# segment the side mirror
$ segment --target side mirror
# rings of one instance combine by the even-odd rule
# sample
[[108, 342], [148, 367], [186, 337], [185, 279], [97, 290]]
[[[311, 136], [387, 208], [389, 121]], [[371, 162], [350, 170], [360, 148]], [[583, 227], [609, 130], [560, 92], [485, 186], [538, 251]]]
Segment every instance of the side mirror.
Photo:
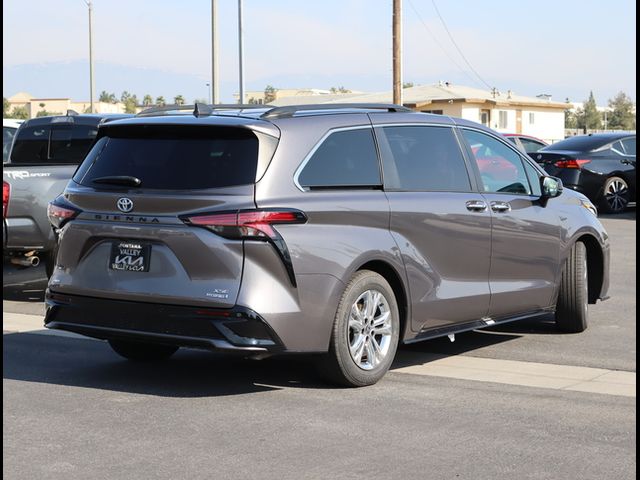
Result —
[[549, 199], [557, 197], [561, 194], [563, 190], [563, 186], [562, 181], [558, 178], [549, 176], [545, 176], [540, 178], [542, 196], [541, 194], [540, 199], [542, 206], [546, 206]]

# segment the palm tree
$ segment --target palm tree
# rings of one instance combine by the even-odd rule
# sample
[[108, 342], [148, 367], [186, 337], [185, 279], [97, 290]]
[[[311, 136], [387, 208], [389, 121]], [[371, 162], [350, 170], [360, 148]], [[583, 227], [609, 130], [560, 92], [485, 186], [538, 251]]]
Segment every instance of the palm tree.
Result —
[[158, 96], [156, 99], [156, 105], [161, 106], [165, 106], [166, 104], [166, 102], [163, 96]]
[[177, 105], [183, 105], [185, 102], [184, 98], [182, 95], [178, 95], [174, 97], [174, 103]]
[[147, 107], [153, 104], [153, 99], [150, 94], [146, 94], [143, 98], [142, 105], [143, 103], [143, 106]]

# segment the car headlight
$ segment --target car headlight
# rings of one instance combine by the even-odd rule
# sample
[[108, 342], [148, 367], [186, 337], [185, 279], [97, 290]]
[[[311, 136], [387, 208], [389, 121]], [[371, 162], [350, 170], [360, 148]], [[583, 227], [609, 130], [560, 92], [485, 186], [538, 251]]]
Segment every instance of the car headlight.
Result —
[[590, 201], [585, 199], [581, 199], [580, 202], [581, 202], [581, 206], [585, 208], [591, 212], [594, 216], [597, 216], [598, 211], [594, 204]]

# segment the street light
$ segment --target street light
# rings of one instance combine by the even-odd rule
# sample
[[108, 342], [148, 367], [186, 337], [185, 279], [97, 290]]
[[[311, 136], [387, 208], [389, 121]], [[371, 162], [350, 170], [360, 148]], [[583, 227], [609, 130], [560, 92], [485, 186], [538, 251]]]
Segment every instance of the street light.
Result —
[[92, 0], [84, 0], [88, 7], [89, 23], [89, 52], [90, 74], [90, 107], [91, 113], [95, 113], [94, 96], [94, 89], [93, 66], [93, 59], [92, 36]]

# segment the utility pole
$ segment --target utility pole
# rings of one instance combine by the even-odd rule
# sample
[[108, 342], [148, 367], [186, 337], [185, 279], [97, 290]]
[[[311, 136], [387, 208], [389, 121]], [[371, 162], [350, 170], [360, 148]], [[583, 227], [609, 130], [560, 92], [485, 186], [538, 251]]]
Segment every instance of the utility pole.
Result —
[[93, 64], [93, 58], [92, 35], [92, 0], [87, 0], [86, 3], [88, 7], [89, 25], [89, 52], [90, 74], [90, 107], [91, 113], [96, 113], [95, 109], [94, 98], [94, 87]]
[[212, 36], [212, 75], [211, 79], [212, 87], [212, 92], [210, 92], [210, 98], [212, 97], [213, 104], [219, 104], [219, 71], [218, 64], [219, 60], [218, 43], [217, 14], [217, 0], [212, 0], [211, 5]]
[[245, 104], [244, 78], [244, 71], [243, 48], [243, 14], [242, 10], [243, 2], [242, 0], [238, 0], [238, 24], [239, 46], [239, 104]]
[[395, 104], [402, 105], [402, 24], [401, 16], [402, 4], [401, 0], [393, 0], [393, 25], [392, 29], [393, 39], [393, 103]]

